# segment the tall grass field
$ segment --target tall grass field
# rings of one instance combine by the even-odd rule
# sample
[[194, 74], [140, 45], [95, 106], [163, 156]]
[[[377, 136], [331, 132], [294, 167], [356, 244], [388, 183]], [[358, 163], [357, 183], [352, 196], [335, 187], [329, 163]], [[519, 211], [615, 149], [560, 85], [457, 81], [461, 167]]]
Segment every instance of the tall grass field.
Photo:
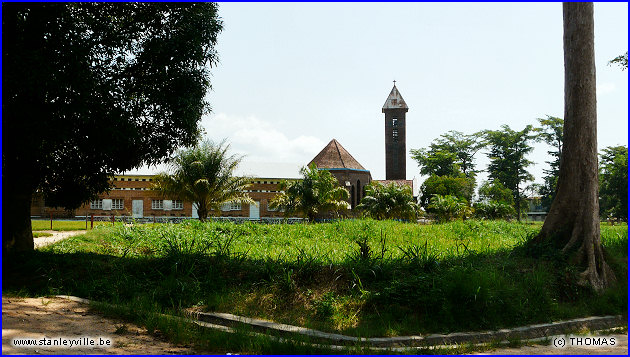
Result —
[[461, 221], [444, 224], [422, 225], [390, 221], [347, 220], [320, 224], [268, 224], [187, 221], [180, 224], [153, 224], [129, 226], [99, 226], [83, 235], [72, 237], [23, 257], [20, 265], [5, 261], [3, 291], [23, 295], [66, 294], [129, 307], [136, 314], [140, 311], [179, 313], [190, 310], [225, 312], [344, 334], [367, 337], [495, 329], [585, 316], [627, 313], [627, 226], [602, 226], [601, 231], [608, 262], [615, 272], [618, 284], [601, 295], [576, 284], [578, 269], [552, 251], [525, 243], [540, 230], [541, 225], [498, 221]]

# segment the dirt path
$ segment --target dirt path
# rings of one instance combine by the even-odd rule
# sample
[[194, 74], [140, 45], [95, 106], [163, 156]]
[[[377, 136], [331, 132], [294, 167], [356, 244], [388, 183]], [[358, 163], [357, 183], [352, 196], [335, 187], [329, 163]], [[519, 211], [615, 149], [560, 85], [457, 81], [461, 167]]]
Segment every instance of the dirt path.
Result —
[[[88, 312], [88, 305], [57, 298], [8, 298], [2, 297], [2, 354], [155, 354], [193, 354], [198, 352], [186, 347], [176, 346], [151, 335], [145, 329], [124, 321], [106, 318], [92, 311]], [[14, 346], [13, 339], [20, 338], [37, 339], [38, 343], [45, 337], [52, 343], [60, 337], [66, 339], [67, 343], [84, 343], [86, 337], [94, 340], [95, 344], [109, 340], [112, 347], [84, 346], [63, 347], [47, 346], [38, 346], [22, 347]]]
[[34, 245], [35, 249], [39, 248], [67, 238], [72, 236], [81, 234], [85, 234], [87, 231], [83, 230], [71, 231], [63, 231], [46, 230], [42, 231], [37, 232], [43, 232], [52, 234], [52, 236], [34, 238]]

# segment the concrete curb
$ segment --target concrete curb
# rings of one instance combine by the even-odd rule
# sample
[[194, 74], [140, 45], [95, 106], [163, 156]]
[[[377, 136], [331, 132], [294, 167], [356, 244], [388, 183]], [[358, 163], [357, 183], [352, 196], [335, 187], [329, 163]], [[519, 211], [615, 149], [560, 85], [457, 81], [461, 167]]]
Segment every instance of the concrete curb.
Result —
[[[364, 338], [324, 332], [312, 329], [239, 316], [225, 313], [210, 313], [196, 312], [189, 315], [193, 322], [201, 326], [226, 331], [233, 331], [232, 327], [246, 326], [257, 332], [267, 333], [271, 332], [285, 336], [300, 335], [321, 343], [344, 346], [362, 345], [367, 347], [382, 348], [445, 347], [450, 345], [473, 344], [480, 344], [492, 342], [499, 342], [517, 339], [524, 340], [538, 340], [566, 334], [572, 331], [578, 331], [585, 328], [591, 330], [603, 330], [627, 325], [627, 319], [622, 315], [580, 318], [543, 324], [535, 324], [522, 327], [492, 331], [468, 332], [411, 336]], [[81, 303], [89, 304], [90, 300], [72, 296], [62, 295], [55, 296]]]

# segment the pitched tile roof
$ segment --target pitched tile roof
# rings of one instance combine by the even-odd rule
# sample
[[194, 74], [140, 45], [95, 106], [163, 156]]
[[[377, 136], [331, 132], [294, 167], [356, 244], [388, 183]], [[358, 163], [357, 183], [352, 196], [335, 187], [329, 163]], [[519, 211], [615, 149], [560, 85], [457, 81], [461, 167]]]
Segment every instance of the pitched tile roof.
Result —
[[406, 103], [402, 97], [396, 86], [394, 85], [384, 105], [383, 104], [382, 112], [385, 112], [386, 109], [407, 109], [408, 111], [408, 105], [407, 107]]
[[362, 170], [366, 170], [346, 149], [342, 147], [340, 143], [335, 139], [332, 139], [320, 153], [316, 155], [314, 159], [309, 162], [309, 166], [314, 163], [320, 168], [330, 169], [339, 168]]

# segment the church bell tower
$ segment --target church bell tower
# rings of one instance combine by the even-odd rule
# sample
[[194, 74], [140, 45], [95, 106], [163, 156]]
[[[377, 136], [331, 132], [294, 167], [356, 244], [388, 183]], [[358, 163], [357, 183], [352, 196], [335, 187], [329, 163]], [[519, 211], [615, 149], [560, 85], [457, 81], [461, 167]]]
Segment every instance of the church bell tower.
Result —
[[394, 85], [381, 111], [385, 114], [385, 146], [386, 168], [386, 180], [406, 180], [406, 114], [408, 107], [397, 88], [394, 80]]

